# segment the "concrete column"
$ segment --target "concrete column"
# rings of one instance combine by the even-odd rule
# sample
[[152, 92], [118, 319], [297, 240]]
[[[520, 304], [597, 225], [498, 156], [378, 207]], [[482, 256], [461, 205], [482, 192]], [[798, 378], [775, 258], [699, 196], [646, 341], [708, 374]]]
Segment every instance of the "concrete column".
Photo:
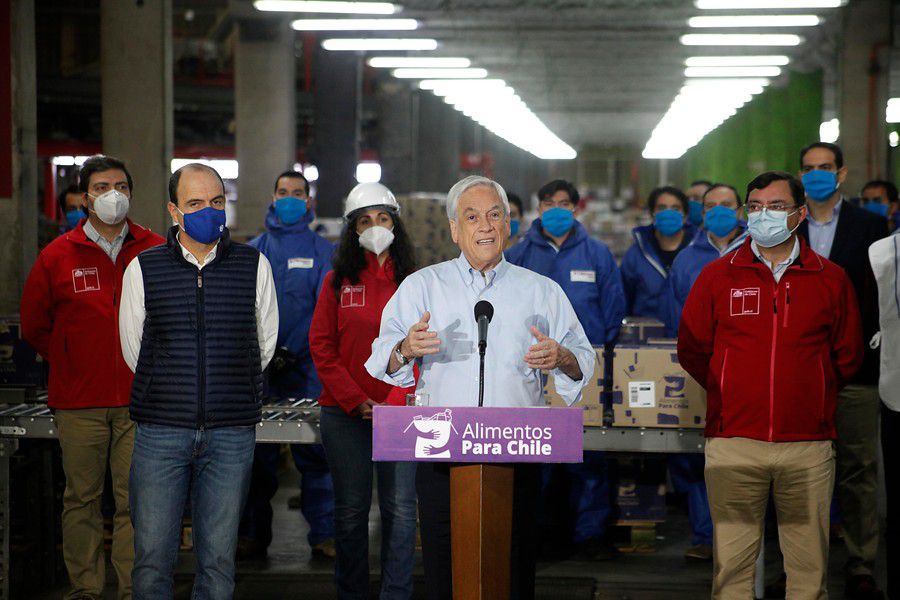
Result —
[[270, 203], [275, 176], [292, 167], [296, 161], [296, 97], [294, 35], [287, 20], [245, 19], [237, 23], [237, 42], [235, 50], [235, 96], [236, 152], [239, 165], [237, 216], [237, 230], [241, 236], [251, 237], [263, 230], [266, 212]]
[[414, 191], [414, 138], [415, 134], [413, 96], [408, 84], [394, 80], [387, 80], [379, 84], [376, 96], [378, 119], [378, 151], [382, 172], [382, 183], [395, 193], [404, 193]]
[[134, 194], [130, 215], [133, 220], [160, 233], [164, 232], [171, 222], [166, 207], [168, 182], [173, 149], [172, 14], [171, 0], [144, 0], [140, 2], [124, 2], [120, 0], [101, 0], [101, 93], [103, 152], [124, 160], [134, 179]]
[[460, 141], [460, 123], [461, 115], [441, 99], [426, 91], [417, 92], [419, 100], [417, 175], [417, 183], [420, 191], [446, 193], [458, 179], [459, 171]]
[[313, 68], [315, 85], [314, 96], [314, 146], [311, 156], [312, 162], [318, 167], [319, 175], [317, 186], [317, 215], [323, 217], [336, 217], [342, 215], [344, 198], [356, 183], [355, 174], [359, 153], [361, 107], [362, 55], [354, 52], [329, 52], [317, 45]]
[[847, 194], [856, 195], [867, 179], [884, 178], [887, 174], [887, 130], [885, 120], [885, 108], [888, 97], [889, 55], [891, 40], [891, 0], [858, 0], [848, 4], [843, 10], [845, 19], [839, 54], [839, 103], [840, 137], [838, 141], [844, 153], [845, 165], [848, 169], [848, 178], [844, 186]]
[[24, 281], [37, 256], [37, 213], [38, 205], [36, 151], [36, 76], [35, 68], [34, 0], [0, 0], [0, 98], [0, 145], [0, 247], [0, 313], [10, 314], [17, 313]]

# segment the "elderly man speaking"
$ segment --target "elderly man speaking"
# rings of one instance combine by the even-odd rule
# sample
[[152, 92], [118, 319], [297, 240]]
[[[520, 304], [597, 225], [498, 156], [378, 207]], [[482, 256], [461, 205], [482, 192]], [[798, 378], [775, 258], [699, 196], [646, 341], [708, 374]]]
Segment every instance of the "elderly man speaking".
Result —
[[[561, 287], [550, 279], [504, 261], [502, 250], [510, 232], [509, 207], [505, 191], [498, 183], [481, 176], [469, 176], [455, 184], [448, 193], [447, 210], [452, 238], [462, 251], [457, 259], [430, 266], [411, 275], [402, 283], [383, 311], [379, 337], [375, 340], [366, 367], [371, 376], [403, 388], [414, 384], [412, 363], [419, 362], [418, 392], [428, 394], [432, 406], [477, 406], [479, 376], [478, 333], [473, 311], [476, 302], [487, 299], [494, 306], [485, 365], [484, 406], [536, 406], [542, 403], [541, 369], [553, 372], [557, 390], [569, 404], [576, 402], [594, 369], [595, 355], [572, 307]], [[452, 598], [449, 464], [425, 462], [418, 465], [416, 485], [419, 501], [427, 596], [430, 600]], [[534, 573], [537, 550], [536, 511], [540, 496], [540, 466], [517, 464], [514, 479], [511, 590], [512, 598], [533, 598]]]

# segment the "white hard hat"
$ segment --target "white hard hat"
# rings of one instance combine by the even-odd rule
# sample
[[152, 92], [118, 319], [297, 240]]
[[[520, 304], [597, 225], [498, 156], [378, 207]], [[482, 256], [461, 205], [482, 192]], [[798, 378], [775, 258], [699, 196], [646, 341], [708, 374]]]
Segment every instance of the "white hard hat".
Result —
[[357, 210], [374, 206], [385, 206], [399, 213], [400, 207], [393, 193], [385, 186], [379, 183], [360, 183], [353, 188], [348, 195], [345, 203], [344, 218], [346, 218], [352, 213]]

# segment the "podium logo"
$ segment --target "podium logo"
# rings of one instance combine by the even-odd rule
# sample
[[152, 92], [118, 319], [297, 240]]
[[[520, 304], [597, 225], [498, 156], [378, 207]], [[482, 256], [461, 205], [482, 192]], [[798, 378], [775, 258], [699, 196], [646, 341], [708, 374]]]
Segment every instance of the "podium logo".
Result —
[[451, 454], [449, 446], [451, 432], [459, 435], [452, 423], [452, 413], [450, 409], [446, 410], [429, 417], [417, 415], [404, 430], [404, 434], [411, 428], [415, 428], [417, 437], [415, 448], [415, 459], [429, 459], [450, 458]]

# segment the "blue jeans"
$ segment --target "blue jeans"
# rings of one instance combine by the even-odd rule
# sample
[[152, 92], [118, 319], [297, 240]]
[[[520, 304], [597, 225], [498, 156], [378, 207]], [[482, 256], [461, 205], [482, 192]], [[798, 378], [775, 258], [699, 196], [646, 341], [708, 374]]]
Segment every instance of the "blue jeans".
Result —
[[687, 494], [689, 520], [693, 535], [692, 544], [712, 545], [713, 524], [711, 518], [704, 475], [705, 458], [703, 454], [690, 454], [675, 454], [669, 456], [668, 463], [673, 484], [677, 492]]
[[[309, 525], [307, 540], [311, 547], [334, 537], [334, 497], [332, 479], [323, 447], [317, 444], [291, 444], [290, 449], [295, 465], [301, 476], [300, 483], [301, 513]], [[278, 472], [281, 445], [265, 443], [256, 445], [250, 488], [240, 526], [240, 537], [256, 541], [266, 548], [271, 544], [273, 511], [271, 501], [279, 487]]]
[[135, 555], [132, 579], [134, 600], [164, 600], [173, 598], [174, 570], [178, 554], [182, 517], [190, 493], [194, 548], [198, 568], [192, 594], [192, 600], [223, 600], [232, 598], [234, 586], [234, 562], [239, 521], [249, 482], [255, 444], [255, 426], [245, 426], [198, 430], [138, 423], [131, 466], [129, 492], [132, 522], [135, 532]]
[[415, 462], [372, 462], [372, 422], [348, 415], [339, 407], [326, 406], [321, 408], [320, 424], [322, 439], [331, 467], [335, 496], [336, 563], [335, 574], [338, 599], [368, 599], [368, 515], [372, 500], [373, 466], [377, 472], [378, 497], [382, 523], [381, 570], [382, 579], [380, 600], [409, 599], [413, 591], [412, 575], [414, 563], [416, 521]]

